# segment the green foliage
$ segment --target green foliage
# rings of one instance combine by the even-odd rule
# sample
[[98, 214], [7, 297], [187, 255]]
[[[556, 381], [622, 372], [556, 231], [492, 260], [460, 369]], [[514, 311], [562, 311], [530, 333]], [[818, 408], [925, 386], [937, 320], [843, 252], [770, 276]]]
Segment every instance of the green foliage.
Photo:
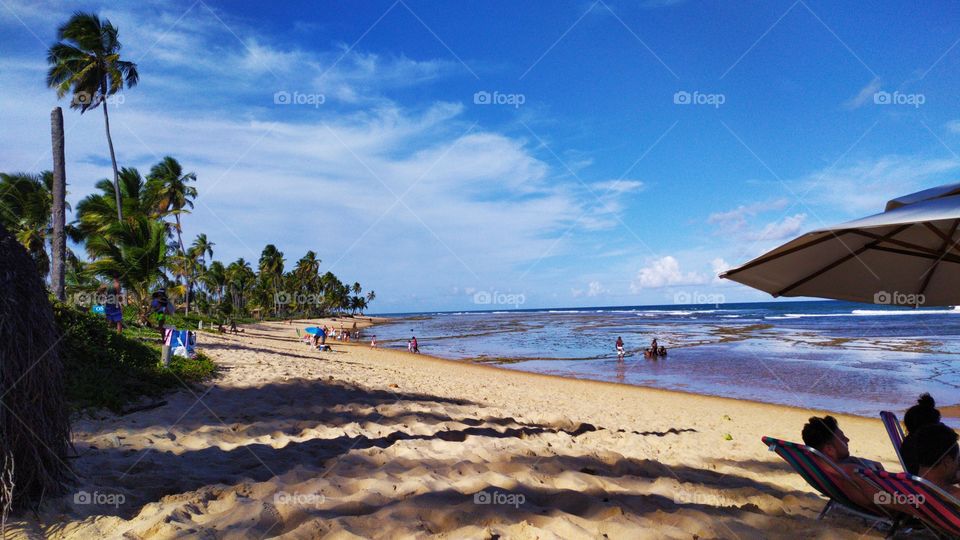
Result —
[[67, 398], [75, 409], [102, 407], [118, 412], [127, 404], [143, 396], [157, 397], [165, 390], [179, 387], [183, 383], [197, 382], [213, 374], [216, 368], [210, 359], [200, 354], [196, 359], [175, 358], [168, 369], [160, 366], [160, 344], [146, 342], [124, 335], [118, 335], [108, 327], [104, 319], [91, 313], [63, 304], [54, 304], [54, 312], [57, 323], [64, 335], [61, 345], [67, 386]]

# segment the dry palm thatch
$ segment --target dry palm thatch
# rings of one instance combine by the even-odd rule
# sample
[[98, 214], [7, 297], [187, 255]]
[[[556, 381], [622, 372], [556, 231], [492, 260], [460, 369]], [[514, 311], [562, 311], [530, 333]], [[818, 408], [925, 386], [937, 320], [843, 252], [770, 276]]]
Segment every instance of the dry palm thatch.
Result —
[[56, 325], [47, 292], [33, 261], [16, 239], [0, 225], [0, 467], [0, 508], [4, 517], [10, 508], [60, 492], [69, 469], [65, 462], [70, 437], [69, 414], [65, 398], [64, 379], [59, 347], [60, 332]]

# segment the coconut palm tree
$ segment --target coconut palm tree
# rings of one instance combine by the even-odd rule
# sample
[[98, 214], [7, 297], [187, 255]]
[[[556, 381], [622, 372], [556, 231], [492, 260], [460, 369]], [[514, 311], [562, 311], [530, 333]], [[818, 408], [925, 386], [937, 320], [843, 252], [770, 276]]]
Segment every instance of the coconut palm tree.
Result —
[[123, 218], [123, 206], [120, 200], [119, 172], [110, 130], [107, 98], [122, 90], [124, 86], [131, 88], [138, 84], [139, 76], [136, 64], [120, 58], [121, 44], [118, 39], [118, 29], [107, 20], [101, 18], [95, 13], [86, 13], [78, 11], [63, 25], [58, 29], [57, 37], [59, 41], [48, 49], [48, 62], [50, 66], [46, 81], [48, 87], [55, 88], [58, 98], [63, 98], [68, 92], [72, 92], [71, 108], [80, 109], [81, 114], [102, 104], [106, 133], [113, 171], [117, 217], [120, 222]]
[[192, 244], [190, 249], [193, 251], [201, 266], [205, 268], [205, 261], [207, 256], [212, 257], [213, 255], [213, 247], [215, 243], [209, 241], [206, 234], [201, 233], [196, 238]]
[[90, 274], [118, 281], [126, 290], [138, 308], [138, 312], [141, 322], [146, 322], [149, 312], [150, 291], [163, 277], [163, 270], [167, 262], [166, 231], [162, 224], [145, 216], [129, 217], [122, 222], [112, 224], [108, 234], [91, 236], [86, 239], [86, 250], [93, 260], [87, 267]]
[[170, 156], [166, 156], [157, 164], [152, 167], [148, 176], [147, 189], [155, 206], [155, 213], [161, 217], [173, 215], [175, 220], [174, 227], [177, 237], [181, 255], [186, 255], [186, 250], [182, 240], [182, 231], [180, 215], [189, 212], [188, 208], [193, 208], [193, 200], [198, 195], [195, 187], [186, 184], [191, 181], [196, 181], [195, 173], [184, 173], [182, 167], [176, 159]]
[[214, 243], [209, 241], [205, 234], [200, 234], [194, 241], [187, 253], [185, 258], [189, 260], [189, 272], [186, 283], [186, 311], [188, 314], [194, 284], [197, 278], [201, 276], [205, 270], [205, 257], [208, 255], [212, 257]]
[[259, 267], [260, 277], [263, 282], [271, 286], [274, 297], [274, 307], [275, 313], [279, 313], [279, 285], [284, 273], [284, 262], [283, 253], [278, 250], [274, 244], [268, 244], [262, 252], [259, 261]]
[[240, 258], [228, 266], [225, 273], [229, 291], [234, 310], [243, 311], [245, 304], [245, 296], [256, 277], [249, 263], [242, 258]]
[[209, 291], [212, 291], [218, 304], [222, 301], [224, 290], [227, 284], [227, 278], [226, 269], [220, 261], [212, 261], [200, 278]]
[[[106, 179], [96, 182], [96, 188], [101, 192], [89, 195], [77, 204], [77, 229], [82, 238], [107, 234], [116, 229], [117, 199], [115, 185]], [[152, 199], [152, 193], [146, 189], [146, 183], [136, 168], [124, 168], [120, 171], [119, 182], [119, 199], [123, 208], [122, 212], [134, 221], [141, 217], [155, 217], [153, 210], [155, 206]]]
[[53, 177], [51, 171], [45, 171], [39, 175], [32, 175], [24, 173], [10, 174], [0, 173], [0, 221], [26, 250], [34, 261], [41, 276], [46, 276], [49, 271], [50, 260], [46, 250], [46, 242], [51, 234], [52, 188]]

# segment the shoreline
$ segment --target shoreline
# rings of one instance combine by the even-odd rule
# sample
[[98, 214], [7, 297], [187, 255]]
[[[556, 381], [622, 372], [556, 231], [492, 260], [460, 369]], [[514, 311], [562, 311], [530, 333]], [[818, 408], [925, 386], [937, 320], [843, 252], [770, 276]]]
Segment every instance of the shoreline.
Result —
[[[759, 441], [762, 434], [797, 441], [800, 429], [813, 410], [629, 385], [524, 372], [387, 349], [371, 349], [367, 342], [330, 342], [335, 352], [319, 353], [297, 342], [294, 330], [296, 323], [262, 323], [246, 326], [244, 335], [201, 335], [198, 347], [222, 366], [220, 376], [206, 384], [165, 396], [169, 404], [146, 412], [78, 420], [74, 426], [76, 480], [67, 494], [46, 503], [38, 521], [27, 515], [12, 518], [13, 535], [68, 538], [111, 537], [161, 538], [232, 535], [265, 537], [400, 538], [433, 536], [481, 538], [691, 538], [830, 536], [852, 538], [880, 536], [856, 520], [837, 515], [819, 522], [814, 519], [825, 502]], [[851, 452], [899, 470], [893, 450], [879, 420], [836, 414], [851, 441]], [[124, 497], [117, 507], [75, 504], [76, 490]], [[483, 503], [489, 494], [522, 503], [511, 505]]]

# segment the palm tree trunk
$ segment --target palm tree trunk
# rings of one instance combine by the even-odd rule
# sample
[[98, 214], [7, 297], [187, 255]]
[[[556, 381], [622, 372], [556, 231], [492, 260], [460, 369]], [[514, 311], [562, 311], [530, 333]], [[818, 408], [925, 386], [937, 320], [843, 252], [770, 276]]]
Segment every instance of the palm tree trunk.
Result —
[[56, 298], [62, 302], [65, 301], [65, 267], [66, 249], [65, 226], [65, 165], [63, 119], [61, 107], [55, 107], [51, 114], [51, 125], [53, 162], [52, 211], [52, 223], [51, 256], [52, 260], [51, 277], [51, 287]]
[[[117, 163], [113, 144], [110, 129], [106, 98], [104, 97], [102, 101], [106, 133], [112, 164], [114, 179], [114, 185], [117, 209], [118, 221], [122, 222], [123, 218], [122, 209], [122, 199], [119, 184], [119, 176]], [[107, 88], [105, 79], [103, 83], [103, 88]]]

